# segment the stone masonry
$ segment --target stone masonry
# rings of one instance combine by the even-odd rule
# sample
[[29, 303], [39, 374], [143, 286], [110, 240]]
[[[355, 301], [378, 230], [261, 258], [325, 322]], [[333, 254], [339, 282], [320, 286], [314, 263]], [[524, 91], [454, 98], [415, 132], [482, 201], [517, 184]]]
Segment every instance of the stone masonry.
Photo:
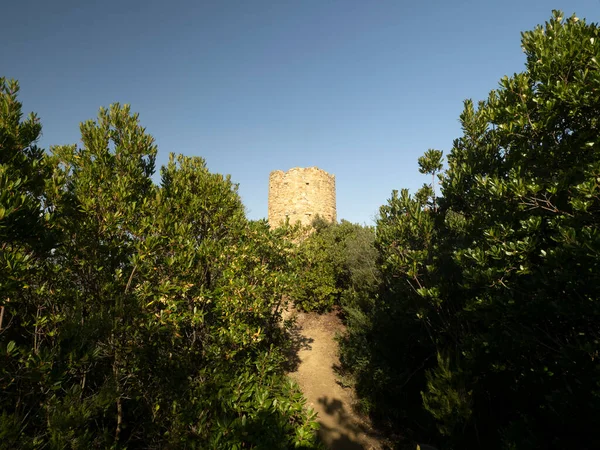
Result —
[[286, 172], [278, 170], [271, 172], [269, 186], [268, 211], [268, 220], [271, 227], [277, 227], [288, 218], [291, 224], [299, 221], [304, 225], [310, 225], [317, 214], [330, 222], [336, 222], [336, 201], [335, 176], [315, 167], [309, 168], [293, 168]]

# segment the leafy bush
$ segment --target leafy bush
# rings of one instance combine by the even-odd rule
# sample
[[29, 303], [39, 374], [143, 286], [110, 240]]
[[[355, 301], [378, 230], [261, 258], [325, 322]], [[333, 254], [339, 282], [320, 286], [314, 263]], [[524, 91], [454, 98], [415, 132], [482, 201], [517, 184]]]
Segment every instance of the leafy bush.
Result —
[[[430, 428], [435, 423], [438, 443], [447, 448], [598, 448], [600, 440], [596, 425], [600, 419], [600, 367], [597, 356], [600, 349], [600, 252], [600, 144], [597, 127], [600, 109], [599, 26], [556, 12], [544, 26], [522, 34], [522, 45], [527, 57], [525, 71], [502, 79], [499, 88], [476, 106], [469, 99], [460, 118], [464, 135], [455, 141], [448, 158], [448, 169], [441, 177], [442, 197], [436, 199], [431, 185], [411, 198], [406, 191], [395, 193], [383, 208], [376, 228], [382, 283], [377, 299], [362, 309], [364, 320], [350, 323], [348, 334], [342, 343], [343, 361], [355, 374], [358, 389], [373, 414], [416, 439], [423, 435], [435, 440]], [[435, 174], [437, 155], [432, 151], [420, 160], [421, 172]]]
[[342, 298], [351, 298], [359, 291], [366, 289], [377, 280], [378, 272], [375, 266], [376, 253], [373, 246], [374, 234], [372, 229], [343, 220], [340, 224], [330, 223], [317, 217], [313, 223], [313, 232], [308, 234], [305, 238], [299, 241], [294, 257], [294, 269], [297, 279], [290, 294], [298, 308], [305, 311], [327, 311], [340, 304]]
[[247, 222], [237, 188], [228, 177], [210, 173], [201, 158], [175, 157], [161, 171], [161, 186], [151, 183], [157, 148], [127, 106], [114, 105], [100, 111], [98, 120], [81, 124], [82, 146], [55, 147], [48, 156], [33, 145], [41, 129], [35, 116], [21, 122], [20, 104], [16, 101], [17, 83], [0, 80], [0, 232], [4, 244], [0, 247], [0, 390], [0, 441], [3, 448], [314, 448], [314, 420], [296, 386], [284, 377], [281, 347], [285, 346], [285, 332], [280, 328], [279, 305], [291, 282], [289, 260], [290, 244], [270, 231], [266, 222]]

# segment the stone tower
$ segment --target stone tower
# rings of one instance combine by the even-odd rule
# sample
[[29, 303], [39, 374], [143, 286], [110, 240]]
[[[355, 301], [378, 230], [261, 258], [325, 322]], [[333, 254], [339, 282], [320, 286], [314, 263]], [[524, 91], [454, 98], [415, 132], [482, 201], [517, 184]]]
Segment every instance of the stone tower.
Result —
[[269, 183], [268, 214], [268, 220], [271, 227], [277, 227], [288, 218], [291, 224], [299, 221], [304, 225], [310, 225], [317, 214], [330, 222], [336, 222], [336, 201], [335, 176], [328, 173], [316, 167], [309, 168], [293, 168], [286, 172], [278, 170], [271, 172]]

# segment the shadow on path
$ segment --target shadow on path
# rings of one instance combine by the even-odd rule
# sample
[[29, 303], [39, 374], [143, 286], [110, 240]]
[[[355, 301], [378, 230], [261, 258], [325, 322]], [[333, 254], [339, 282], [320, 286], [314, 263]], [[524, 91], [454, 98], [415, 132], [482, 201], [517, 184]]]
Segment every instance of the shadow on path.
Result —
[[284, 353], [286, 357], [286, 361], [284, 365], [286, 372], [296, 372], [301, 362], [300, 353], [301, 350], [305, 350], [309, 351], [313, 349], [311, 344], [315, 341], [313, 338], [305, 336], [302, 332], [302, 328], [295, 319], [288, 319], [286, 322], [290, 325], [287, 331], [289, 340], [289, 346]]
[[324, 314], [294, 312], [286, 316], [291, 320], [289, 329], [289, 376], [299, 384], [307, 401], [307, 406], [313, 409], [318, 414], [317, 419], [320, 425], [318, 436], [328, 450], [381, 450], [383, 441], [373, 433], [367, 420], [351, 409], [354, 402], [352, 389], [345, 389], [338, 382], [334, 367], [339, 364], [337, 343], [334, 339], [335, 332], [343, 331], [343, 325], [335, 312]]
[[368, 450], [375, 447], [369, 446], [365, 446], [362, 442], [361, 436], [369, 436], [374, 438], [368, 427], [357, 422], [355, 418], [348, 412], [340, 399], [325, 396], [318, 399], [318, 402], [322, 407], [321, 415], [330, 417], [321, 417], [320, 423], [321, 427], [319, 434], [321, 438], [328, 446], [332, 450]]

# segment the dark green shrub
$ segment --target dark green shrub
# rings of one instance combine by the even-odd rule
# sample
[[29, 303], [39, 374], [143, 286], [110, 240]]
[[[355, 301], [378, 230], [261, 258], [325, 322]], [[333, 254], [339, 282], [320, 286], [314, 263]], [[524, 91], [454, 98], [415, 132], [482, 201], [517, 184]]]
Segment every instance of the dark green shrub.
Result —
[[[413, 197], [396, 193], [382, 209], [376, 232], [382, 283], [377, 299], [362, 309], [363, 316], [349, 323], [348, 333], [341, 345], [345, 367], [354, 371], [358, 389], [375, 415], [405, 435], [436, 440], [430, 429], [432, 420], [439, 432], [438, 443], [446, 448], [597, 448], [600, 444], [597, 424], [600, 419], [600, 301], [600, 145], [598, 129], [600, 106], [600, 31], [596, 25], [556, 12], [544, 26], [522, 34], [522, 45], [528, 60], [524, 72], [501, 79], [499, 88], [477, 105], [467, 100], [460, 118], [463, 132], [448, 155], [448, 169], [441, 177], [442, 197], [436, 199], [431, 185]], [[423, 173], [434, 173], [436, 154], [431, 152], [419, 161]]]
[[332, 224], [318, 218], [313, 223], [314, 231], [298, 243], [294, 258], [294, 267], [297, 279], [291, 294], [296, 306], [305, 311], [326, 311], [340, 305], [342, 297], [352, 298], [355, 292], [362, 291], [377, 283], [378, 271], [375, 264], [376, 252], [373, 245], [374, 236], [373, 229], [342, 220], [340, 224]]

